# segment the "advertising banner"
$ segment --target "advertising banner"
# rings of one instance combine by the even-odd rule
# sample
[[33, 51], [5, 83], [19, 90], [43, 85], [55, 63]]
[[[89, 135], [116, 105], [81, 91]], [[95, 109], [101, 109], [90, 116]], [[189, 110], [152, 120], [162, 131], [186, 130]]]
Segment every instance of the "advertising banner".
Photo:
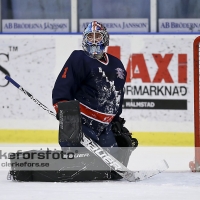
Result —
[[[46, 106], [52, 108], [51, 92], [54, 82], [54, 74], [53, 74], [55, 66], [55, 39], [42, 37], [38, 38], [22, 36], [14, 37], [16, 36], [1, 36], [0, 43], [0, 102], [1, 106], [0, 119], [0, 128], [3, 129], [21, 128], [26, 129], [35, 127], [37, 129], [41, 128], [40, 124], [44, 121], [49, 121], [47, 120], [52, 118], [47, 114], [28, 98], [24, 94], [5, 79], [5, 75], [8, 75], [21, 85], [25, 89], [29, 92], [36, 98], [45, 102]], [[37, 121], [41, 120], [42, 122], [38, 124]]]
[[187, 33], [188, 32], [192, 32], [196, 33], [200, 32], [200, 20], [196, 18], [196, 19], [191, 18], [187, 19], [183, 19], [183, 18], [181, 19], [159, 19], [159, 32], [183, 32]]
[[[115, 52], [122, 60], [125, 66], [127, 72], [127, 76], [125, 88], [125, 95], [123, 107], [123, 115], [126, 120], [137, 122], [132, 125], [133, 129], [141, 130], [141, 126], [144, 131], [154, 130], [154, 124], [157, 130], [165, 130], [164, 126], [168, 128], [167, 130], [186, 131], [193, 131], [193, 57], [192, 50], [193, 41], [192, 37], [186, 36], [164, 36], [166, 37], [161, 36], [133, 36], [130, 38], [121, 38], [112, 39], [110, 44], [115, 48]], [[173, 123], [179, 123], [191, 123], [190, 125], [182, 126], [174, 126]], [[168, 122], [172, 123], [172, 125], [172, 130]]]
[[42, 33], [69, 32], [69, 20], [67, 19], [25, 19], [27, 20], [21, 19], [14, 19], [10, 20], [6, 19], [3, 19], [2, 22], [2, 32], [5, 33]]
[[[97, 21], [101, 23], [106, 27], [109, 32], [127, 32], [125, 33], [132, 32], [149, 32], [149, 26], [148, 19], [144, 18], [138, 18], [140, 19], [133, 18], [135, 19], [96, 19]], [[88, 24], [89, 23], [95, 19], [80, 19], [79, 22], [79, 32], [83, 32], [84, 29]]]

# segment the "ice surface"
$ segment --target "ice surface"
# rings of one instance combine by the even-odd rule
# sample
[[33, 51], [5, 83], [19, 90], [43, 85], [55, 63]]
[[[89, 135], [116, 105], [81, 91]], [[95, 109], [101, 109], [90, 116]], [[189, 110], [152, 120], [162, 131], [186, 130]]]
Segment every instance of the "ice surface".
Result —
[[136, 200], [191, 200], [200, 200], [200, 173], [191, 173], [188, 166], [189, 161], [194, 159], [194, 148], [178, 147], [140, 147], [135, 150], [131, 156], [128, 168], [132, 170], [145, 169], [150, 169], [158, 160], [166, 159], [169, 165], [169, 169], [163, 173], [143, 181], [135, 183], [131, 183], [124, 180], [116, 181], [105, 181], [85, 182], [61, 183], [27, 182], [15, 182], [7, 180], [7, 170], [0, 170], [0, 200], [98, 200], [127, 200], [131, 199]]

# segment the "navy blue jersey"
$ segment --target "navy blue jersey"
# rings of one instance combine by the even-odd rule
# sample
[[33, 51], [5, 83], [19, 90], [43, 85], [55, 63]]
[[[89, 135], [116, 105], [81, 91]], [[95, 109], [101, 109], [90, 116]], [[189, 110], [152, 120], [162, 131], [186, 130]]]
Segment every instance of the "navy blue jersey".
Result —
[[80, 107], [82, 118], [82, 123], [89, 126], [99, 134], [103, 131], [103, 130], [112, 120], [116, 120], [122, 112], [122, 104], [124, 95], [123, 90], [126, 78], [126, 71], [121, 61], [117, 58], [109, 54], [104, 53], [104, 61], [93, 59], [89, 57], [81, 50], [74, 50], [66, 62], [60, 73], [57, 78], [52, 92], [53, 104], [55, 104], [60, 101], [67, 100], [67, 101], [74, 100], [78, 100], [80, 103]]

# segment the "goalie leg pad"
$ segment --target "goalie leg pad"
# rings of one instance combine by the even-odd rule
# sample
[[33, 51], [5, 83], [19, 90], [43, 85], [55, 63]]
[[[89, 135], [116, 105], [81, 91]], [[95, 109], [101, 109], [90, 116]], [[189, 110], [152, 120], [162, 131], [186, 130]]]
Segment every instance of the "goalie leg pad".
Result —
[[77, 101], [69, 101], [67, 102], [59, 102], [58, 105], [59, 125], [59, 143], [66, 142], [67, 142], [72, 145], [69, 146], [75, 146], [80, 143], [81, 140], [83, 135], [82, 134], [82, 130], [81, 119], [79, 102]]
[[[12, 167], [10, 173], [13, 180], [20, 181], [28, 181], [51, 182], [69, 182], [80, 181], [103, 180], [110, 180], [112, 177], [110, 168], [99, 158], [94, 155], [86, 149], [82, 147], [80, 148], [70, 148], [70, 151], [65, 152], [61, 151], [55, 151], [57, 150], [52, 151], [48, 150], [46, 151], [38, 150], [34, 150], [26, 152], [21, 152], [21, 157], [17, 158], [17, 153], [13, 154], [15, 158], [10, 159], [12, 164], [19, 163], [30, 163], [34, 164], [32, 168], [22, 167], [13, 167], [16, 165], [11, 165]], [[35, 167], [38, 162], [49, 163], [49, 167], [45, 168], [41, 168]], [[26, 155], [30, 155], [31, 159], [26, 159], [22, 156], [28, 156]], [[41, 156], [45, 156], [45, 158], [41, 160]], [[70, 157], [74, 154], [74, 158]]]
[[122, 118], [121, 117], [119, 121], [112, 122], [112, 130], [115, 136], [115, 138], [120, 149], [118, 153], [118, 160], [124, 164], [126, 167], [128, 164], [128, 162], [132, 152], [136, 149], [138, 145], [138, 141], [136, 138], [132, 138], [132, 136], [128, 129], [125, 127], [124, 126], [125, 120]]

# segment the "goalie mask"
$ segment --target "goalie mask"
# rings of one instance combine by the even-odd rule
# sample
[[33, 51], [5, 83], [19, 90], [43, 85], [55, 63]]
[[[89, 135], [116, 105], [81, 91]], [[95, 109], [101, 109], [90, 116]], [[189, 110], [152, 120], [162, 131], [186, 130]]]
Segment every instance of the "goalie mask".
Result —
[[109, 35], [106, 29], [102, 24], [95, 21], [92, 22], [88, 24], [83, 33], [83, 38], [82, 45], [83, 49], [88, 56], [95, 59], [100, 59], [102, 56], [105, 50], [106, 46], [110, 45], [109, 44]]

